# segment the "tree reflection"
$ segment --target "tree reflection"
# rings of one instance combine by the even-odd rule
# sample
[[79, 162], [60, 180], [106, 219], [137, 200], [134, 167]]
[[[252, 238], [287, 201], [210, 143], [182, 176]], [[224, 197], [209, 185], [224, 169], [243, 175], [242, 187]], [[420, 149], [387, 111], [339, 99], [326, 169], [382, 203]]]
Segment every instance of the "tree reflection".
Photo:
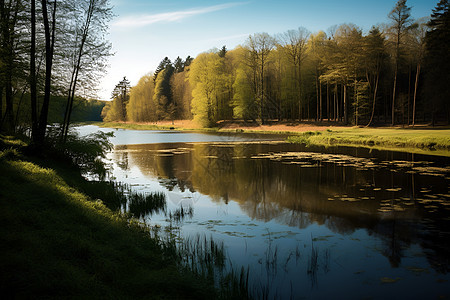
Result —
[[[175, 189], [197, 191], [210, 197], [213, 201], [225, 203], [235, 201], [250, 218], [265, 221], [275, 220], [280, 223], [301, 228], [305, 228], [314, 223], [326, 226], [335, 233], [348, 234], [364, 227], [370, 235], [378, 235], [383, 241], [383, 247], [381, 251], [389, 260], [393, 267], [398, 267], [401, 263], [404, 249], [413, 243], [420, 243], [434, 254], [439, 253], [442, 260], [434, 266], [444, 272], [448, 271], [449, 262], [447, 257], [450, 249], [447, 238], [439, 240], [439, 235], [449, 235], [448, 230], [444, 233], [442, 223], [448, 216], [448, 210], [432, 218], [432, 226], [438, 226], [441, 230], [438, 236], [424, 223], [424, 217], [427, 213], [426, 207], [416, 201], [417, 195], [422, 187], [432, 186], [444, 193], [448, 193], [446, 179], [442, 177], [420, 176], [392, 169], [378, 167], [367, 168], [349, 163], [342, 164], [317, 160], [311, 162], [293, 161], [288, 156], [267, 158], [254, 156], [264, 153], [269, 157], [273, 153], [284, 151], [292, 151], [291, 145], [278, 144], [178, 144], [130, 145], [121, 150], [128, 152], [128, 164], [139, 167], [143, 174], [159, 178], [161, 184], [171, 191]], [[394, 154], [381, 153], [382, 159], [395, 159]], [[116, 160], [123, 161], [123, 152], [116, 152]], [[360, 150], [358, 154], [369, 155], [365, 150]]]

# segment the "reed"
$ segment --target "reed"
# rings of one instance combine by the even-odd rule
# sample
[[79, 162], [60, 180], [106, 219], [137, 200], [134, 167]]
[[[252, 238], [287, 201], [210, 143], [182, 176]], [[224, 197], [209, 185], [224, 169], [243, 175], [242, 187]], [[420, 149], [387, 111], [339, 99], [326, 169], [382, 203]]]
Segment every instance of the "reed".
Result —
[[128, 197], [128, 210], [134, 217], [139, 218], [143, 217], [150, 216], [155, 213], [166, 212], [166, 195], [161, 192], [153, 192], [145, 194], [133, 192]]

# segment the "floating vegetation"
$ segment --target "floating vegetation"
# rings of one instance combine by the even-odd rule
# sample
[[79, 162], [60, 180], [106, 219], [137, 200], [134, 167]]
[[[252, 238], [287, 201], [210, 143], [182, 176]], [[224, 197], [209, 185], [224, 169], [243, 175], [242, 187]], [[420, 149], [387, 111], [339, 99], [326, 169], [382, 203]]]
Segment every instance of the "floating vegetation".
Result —
[[268, 159], [276, 161], [289, 162], [293, 164], [308, 165], [315, 165], [319, 162], [324, 162], [361, 167], [370, 168], [368, 167], [373, 167], [376, 165], [369, 159], [365, 158], [361, 158], [345, 155], [331, 154], [327, 154], [312, 152], [281, 152], [279, 153], [267, 153], [256, 155], [251, 157], [251, 159]]
[[312, 241], [316, 242], [319, 241], [328, 241], [328, 239], [333, 237], [333, 235], [328, 235], [324, 236], [321, 236], [312, 238]]
[[421, 275], [423, 273], [429, 273], [431, 272], [427, 269], [418, 267], [410, 266], [408, 267], [406, 267], [406, 269], [412, 272], [416, 275]]
[[398, 188], [389, 188], [385, 189], [386, 191], [393, 192], [397, 192], [402, 190], [402, 188], [400, 187]]
[[450, 172], [450, 166], [442, 167], [431, 166], [433, 162], [419, 161], [403, 161], [399, 160], [389, 161], [377, 161], [377, 159], [357, 157], [341, 154], [333, 154], [310, 152], [270, 152], [251, 156], [250, 159], [268, 159], [274, 161], [278, 161], [287, 164], [299, 165], [301, 167], [320, 167], [322, 163], [331, 163], [346, 167], [355, 167], [357, 170], [362, 171], [378, 168], [377, 169], [387, 168], [394, 172], [398, 172], [400, 171], [412, 173], [417, 173], [422, 175], [447, 177]]
[[339, 199], [342, 201], [353, 202], [360, 201], [360, 199], [349, 197], [343, 197]]
[[222, 232], [223, 234], [234, 237], [249, 238], [253, 238], [256, 236], [254, 235], [250, 235], [246, 233], [234, 231], [233, 232], [229, 231], [224, 231], [226, 232]]
[[276, 240], [282, 238], [289, 238], [294, 237], [298, 234], [296, 232], [290, 231], [282, 231], [278, 232], [268, 232], [264, 234], [263, 234], [260, 236], [267, 237], [271, 240]]
[[394, 279], [395, 278], [383, 277], [380, 279], [381, 283], [385, 284], [388, 283], [395, 283], [399, 281], [400, 280], [402, 279], [398, 277]]

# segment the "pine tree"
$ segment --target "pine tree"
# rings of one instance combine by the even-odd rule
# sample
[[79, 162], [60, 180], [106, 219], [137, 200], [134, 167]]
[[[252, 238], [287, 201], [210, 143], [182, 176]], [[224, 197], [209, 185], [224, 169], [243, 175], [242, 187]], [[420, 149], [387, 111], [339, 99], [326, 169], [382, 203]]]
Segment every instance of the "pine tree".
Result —
[[165, 57], [160, 63], [157, 68], [154, 74], [154, 81], [156, 81], [158, 75], [161, 71], [165, 69], [170, 65], [172, 65], [171, 60], [167, 57]]
[[450, 68], [450, 11], [449, 13], [450, 4], [448, 0], [441, 0], [433, 11], [430, 22], [428, 24], [431, 30], [426, 35], [426, 55], [425, 60], [427, 68], [427, 98], [431, 99], [432, 115], [433, 126], [436, 120], [436, 115], [438, 111], [446, 111], [448, 123], [450, 116], [449, 102], [450, 96], [450, 87], [448, 83], [450, 82], [450, 76], [448, 71]]

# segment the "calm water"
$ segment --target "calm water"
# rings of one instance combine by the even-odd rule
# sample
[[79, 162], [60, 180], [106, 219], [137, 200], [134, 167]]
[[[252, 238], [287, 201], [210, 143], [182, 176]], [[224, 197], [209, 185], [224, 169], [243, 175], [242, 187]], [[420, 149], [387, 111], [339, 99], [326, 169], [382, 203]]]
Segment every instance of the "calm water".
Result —
[[[430, 299], [450, 296], [450, 162], [448, 158], [350, 148], [320, 148], [267, 141], [268, 136], [207, 134], [158, 131], [116, 131], [115, 150], [108, 155], [114, 166], [113, 176], [119, 181], [128, 183], [141, 192], [160, 191], [166, 193], [169, 212], [182, 207], [193, 207], [194, 214], [179, 225], [181, 234], [186, 237], [201, 234], [223, 243], [234, 268], [249, 267], [251, 284], [257, 297], [264, 295], [285, 299], [312, 298], [343, 298], [349, 299], [372, 298]], [[142, 218], [147, 224], [169, 226], [166, 214], [157, 214]], [[84, 127], [84, 132], [94, 129]]]

